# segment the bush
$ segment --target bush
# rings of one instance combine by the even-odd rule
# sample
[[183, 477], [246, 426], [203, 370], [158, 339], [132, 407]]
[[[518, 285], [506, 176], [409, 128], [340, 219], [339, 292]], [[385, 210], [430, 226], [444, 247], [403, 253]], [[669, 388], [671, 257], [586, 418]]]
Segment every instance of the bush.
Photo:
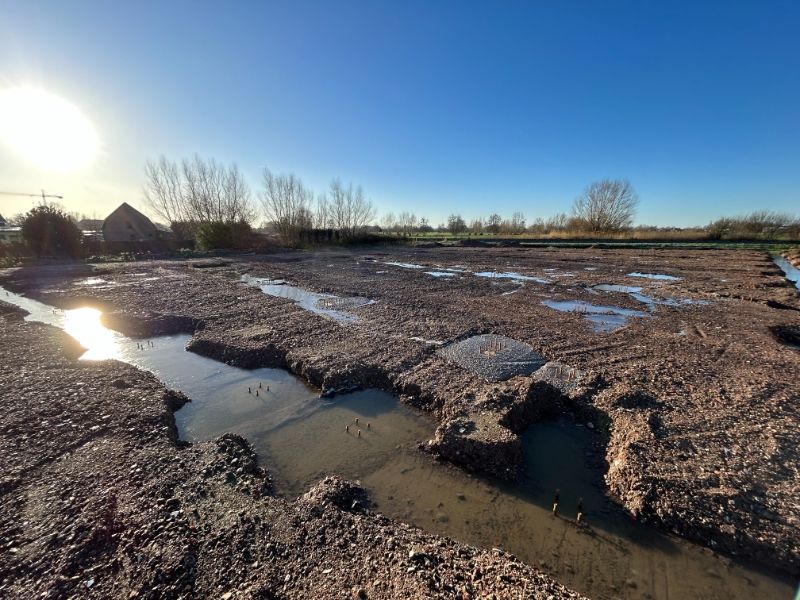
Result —
[[55, 205], [42, 204], [27, 213], [22, 224], [22, 234], [23, 238], [37, 257], [65, 257], [77, 258], [82, 255], [82, 234], [80, 230], [61, 208]]
[[251, 227], [245, 222], [226, 223], [216, 221], [201, 223], [197, 231], [197, 249], [204, 250], [242, 248], [248, 248], [251, 242], [252, 232]]

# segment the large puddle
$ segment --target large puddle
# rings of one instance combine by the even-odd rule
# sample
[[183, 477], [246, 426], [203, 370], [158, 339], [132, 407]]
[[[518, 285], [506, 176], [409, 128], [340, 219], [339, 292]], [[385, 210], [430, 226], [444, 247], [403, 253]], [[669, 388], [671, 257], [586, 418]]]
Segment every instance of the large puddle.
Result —
[[776, 254], [773, 258], [776, 265], [784, 272], [786, 279], [793, 283], [800, 290], [800, 270], [791, 263], [784, 257]]
[[[27, 319], [63, 327], [89, 348], [83, 359], [113, 357], [153, 372], [168, 386], [184, 392], [193, 400], [175, 414], [181, 436], [191, 441], [208, 440], [231, 430], [248, 437], [274, 477], [281, 493], [290, 496], [300, 494], [327, 472], [361, 480], [380, 512], [431, 531], [484, 547], [501, 547], [579, 591], [596, 598], [710, 598], [714, 599], [789, 598], [793, 594], [792, 582], [747, 567], [645, 525], [634, 523], [601, 493], [600, 470], [591, 464], [598, 458], [597, 434], [568, 422], [537, 423], [524, 434], [525, 465], [521, 480], [514, 485], [492, 482], [438, 462], [418, 450], [415, 443], [433, 436], [434, 424], [381, 391], [369, 390], [338, 396], [332, 401], [320, 399], [316, 391], [285, 371], [273, 369], [242, 370], [184, 351], [187, 334], [135, 341], [101, 326], [97, 310], [61, 311], [0, 289], [0, 297], [31, 312]], [[583, 498], [586, 527], [574, 524], [578, 499]], [[554, 516], [550, 510], [555, 488], [560, 488], [560, 516]]]
[[613, 331], [627, 324], [629, 317], [644, 317], [649, 316], [646, 312], [612, 306], [597, 305], [578, 300], [566, 300], [562, 301], [546, 300], [541, 303], [552, 309], [562, 312], [576, 312], [583, 315], [585, 320], [591, 324], [595, 332], [608, 332]]
[[240, 280], [243, 284], [259, 288], [264, 294], [291, 300], [302, 309], [328, 317], [343, 323], [352, 323], [357, 321], [358, 317], [350, 312], [352, 310], [375, 302], [363, 297], [340, 297], [330, 294], [319, 293], [288, 284], [282, 280], [275, 280], [242, 275]]
[[653, 280], [676, 281], [682, 280], [679, 277], [666, 274], [652, 273], [632, 272], [627, 274], [627, 276], [632, 277], [649, 279]]

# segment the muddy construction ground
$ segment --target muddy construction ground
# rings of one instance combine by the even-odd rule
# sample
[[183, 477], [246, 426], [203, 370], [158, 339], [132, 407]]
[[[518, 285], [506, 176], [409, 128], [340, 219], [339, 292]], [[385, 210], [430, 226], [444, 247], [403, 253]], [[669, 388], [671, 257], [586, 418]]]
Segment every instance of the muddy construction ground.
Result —
[[82, 351], [67, 334], [46, 325], [22, 322], [22, 315], [0, 300], [0, 381], [3, 387], [0, 438], [0, 597], [9, 599], [52, 598], [367, 598], [490, 597], [579, 598], [576, 594], [501, 551], [478, 550], [366, 512], [369, 502], [361, 488], [330, 476], [292, 503], [274, 495], [269, 474], [260, 467], [247, 441], [230, 433], [212, 442], [190, 445], [177, 441], [173, 412], [186, 400], [163, 387], [152, 375], [115, 361], [77, 361]]
[[[326, 391], [372, 387], [393, 391], [411, 405], [431, 413], [441, 425], [426, 449], [451, 461], [502, 478], [513, 478], [522, 457], [518, 434], [532, 422], [562, 413], [591, 425], [606, 442], [607, 491], [636, 516], [722, 552], [800, 574], [800, 506], [798, 388], [800, 353], [787, 333], [800, 331], [800, 298], [766, 253], [753, 251], [478, 248], [372, 249], [348, 251], [293, 252], [195, 261], [159, 261], [7, 270], [0, 285], [64, 308], [90, 304], [103, 309], [108, 325], [131, 335], [191, 332], [190, 350], [243, 367], [285, 367]], [[52, 369], [80, 371], [69, 383], [70, 396], [43, 379], [41, 391], [65, 402], [82, 392], [76, 381], [98, 386], [93, 394], [129, 398], [131, 413], [110, 416], [136, 432], [113, 434], [126, 475], [114, 474], [136, 488], [131, 497], [145, 503], [156, 497], [141, 486], [159, 486], [168, 501], [174, 487], [201, 488], [198, 464], [228, 456], [211, 443], [180, 449], [172, 438], [169, 410], [151, 398], [164, 392], [140, 373], [131, 388], [100, 385], [124, 377], [109, 376], [104, 370], [132, 371], [125, 366], [68, 366], [56, 348], [30, 348], [6, 357], [5, 387], [14, 379], [8, 368], [52, 362]], [[19, 448], [19, 468], [11, 457], [3, 483], [4, 520], [11, 511], [46, 510], [44, 470], [72, 469], [71, 478], [92, 478], [106, 434], [84, 432], [68, 442], [54, 426], [26, 431], [38, 419], [57, 421], [37, 414], [11, 423], [6, 445]], [[446, 345], [486, 333], [526, 344], [547, 363], [542, 369], [498, 381], [486, 381], [487, 370], [452, 360]], [[191, 491], [210, 516], [190, 517], [185, 509], [177, 525], [167, 510], [155, 553], [172, 528], [217, 520], [223, 547], [232, 538], [250, 544], [266, 525], [244, 524], [233, 509], [214, 509], [216, 499]], [[336, 297], [322, 304], [358, 318], [344, 322], [305, 309], [292, 300], [263, 294], [251, 278], [267, 278]], [[68, 549], [83, 544], [87, 536], [48, 541], [20, 524], [42, 518], [15, 513], [20, 539], [58, 549], [69, 563], [57, 585], [75, 585], [76, 559]], [[95, 507], [95, 521], [80, 530], [108, 529], [122, 500], [84, 493], [79, 501]], [[293, 571], [294, 550], [284, 541], [286, 577], [310, 590], [326, 581], [311, 565]], [[316, 514], [251, 490], [247, 502], [266, 496], [265, 510], [297, 511], [297, 527], [307, 532]], [[338, 523], [348, 519], [366, 528], [398, 527], [328, 507]], [[473, 345], [482, 364], [512, 347], [493, 342]], [[274, 570], [257, 575], [266, 595], [287, 589]], [[384, 584], [416, 586], [404, 569], [380, 576]], [[8, 326], [4, 347], [27, 343], [22, 328]], [[69, 420], [84, 429], [107, 409], [99, 407], [84, 417], [76, 412]], [[110, 551], [126, 573], [151, 573]], [[348, 570], [339, 588], [362, 585], [367, 581]], [[25, 545], [20, 541], [4, 555], [20, 562]], [[95, 489], [114, 489], [103, 466]], [[241, 493], [223, 480], [212, 494]], [[27, 366], [29, 378], [46, 378], [49, 370]], [[200, 590], [221, 582], [207, 571]], [[150, 437], [138, 431], [139, 421], [150, 418]], [[48, 570], [42, 566], [26, 580], [30, 586]], [[131, 503], [125, 515], [145, 514], [143, 508]], [[247, 455], [238, 440], [221, 444]], [[130, 460], [132, 446], [151, 458]], [[220, 548], [212, 560], [235, 560]], [[134, 486], [130, 463], [143, 470]], [[176, 566], [189, 551], [175, 549]], [[446, 541], [455, 558], [461, 547]], [[337, 553], [317, 542], [318, 552]], [[668, 274], [671, 279], [632, 275]], [[455, 574], [462, 563], [451, 557]], [[423, 536], [414, 530], [400, 530], [410, 536]], [[21, 449], [19, 435], [30, 438]]]

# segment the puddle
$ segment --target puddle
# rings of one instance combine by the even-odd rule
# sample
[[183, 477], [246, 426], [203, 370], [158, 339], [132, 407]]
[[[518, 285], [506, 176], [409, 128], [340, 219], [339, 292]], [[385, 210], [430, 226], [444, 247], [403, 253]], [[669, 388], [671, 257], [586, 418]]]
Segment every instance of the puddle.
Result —
[[445, 342], [437, 340], [427, 339], [417, 336], [413, 336], [408, 338], [411, 340], [416, 341], [431, 345], [435, 345], [440, 346]]
[[410, 269], [422, 269], [426, 267], [411, 263], [399, 262], [386, 262], [386, 264], [403, 268]]
[[476, 272], [475, 276], [493, 279], [509, 279], [517, 281], [532, 281], [537, 283], [546, 284], [553, 283], [552, 281], [544, 278], [524, 275], [514, 272], [500, 272], [487, 271], [483, 272]]
[[649, 314], [641, 311], [611, 306], [596, 305], [577, 300], [558, 301], [546, 300], [541, 303], [548, 307], [561, 312], [577, 312], [583, 314], [585, 319], [592, 324], [594, 332], [610, 332], [626, 325], [630, 317], [645, 317]]
[[241, 283], [259, 288], [264, 293], [268, 295], [293, 300], [296, 305], [305, 310], [331, 318], [343, 323], [352, 323], [358, 321], [358, 317], [345, 311], [374, 303], [374, 301], [363, 297], [340, 297], [330, 294], [325, 294], [314, 292], [298, 287], [290, 285], [281, 280], [273, 280], [266, 278], [259, 278], [246, 275], [241, 275]]
[[562, 271], [558, 268], [545, 268], [544, 271], [548, 276], [555, 277], [577, 277], [574, 273], [566, 271]]
[[678, 281], [682, 279], [681, 277], [673, 276], [665, 274], [642, 273], [640, 272], [632, 272], [627, 274], [627, 276], [632, 277], [644, 278], [654, 280], [661, 280]]
[[632, 298], [646, 305], [651, 311], [655, 310], [657, 306], [678, 307], [690, 305], [707, 305], [709, 302], [705, 300], [697, 300], [686, 298], [655, 298], [642, 293], [643, 288], [636, 286], [631, 286], [612, 284], [601, 284], [586, 289], [591, 292], [615, 292], [628, 294]]
[[642, 287], [611, 284], [601, 284], [592, 287], [595, 291], [606, 292], [615, 292], [628, 294], [632, 298], [647, 305], [650, 310], [654, 310], [656, 305], [660, 303], [653, 298], [642, 293]]
[[[438, 278], [447, 278], [456, 277], [461, 271], [457, 269], [442, 268], [440, 267], [441, 270], [437, 270], [425, 271], [425, 274]], [[431, 268], [420, 265], [411, 263], [399, 262], [386, 262], [385, 264], [400, 267], [406, 269], [410, 269], [417, 270]]]
[[793, 283], [800, 290], [800, 269], [791, 264], [787, 259], [779, 255], [774, 255], [773, 259], [776, 265], [784, 272], [786, 279]]
[[76, 282], [76, 285], [96, 286], [99, 285], [111, 283], [105, 279], [99, 278], [88, 278], [82, 281]]
[[458, 276], [456, 272], [448, 271], [426, 271], [425, 273], [428, 275], [439, 278], [449, 278]]
[[175, 414], [180, 436], [186, 439], [208, 439], [232, 430], [243, 435], [258, 434], [278, 426], [284, 422], [317, 409], [324, 403], [316, 390], [284, 370], [276, 369], [243, 370], [184, 350], [191, 336], [187, 334], [156, 337], [146, 340], [132, 339], [104, 327], [100, 320], [101, 312], [89, 307], [63, 311], [0, 288], [0, 297], [30, 312], [24, 320], [45, 323], [63, 329], [87, 348], [80, 360], [116, 359], [151, 372], [168, 387], [184, 393], [193, 400]]
[[[164, 384], [187, 394], [193, 400], [175, 414], [181, 438], [193, 441], [210, 439], [229, 431], [246, 435], [273, 476], [282, 495], [299, 495], [327, 472], [361, 480], [380, 513], [480, 547], [499, 547], [544, 570], [575, 590], [593, 597], [649, 598], [656, 600], [693, 597], [735, 599], [792, 597], [791, 581], [753, 569], [629, 519], [600, 492], [600, 470], [586, 461], [596, 457], [596, 434], [570, 423], [538, 423], [522, 435], [525, 460], [521, 479], [516, 485], [492, 482], [439, 462], [415, 449], [415, 442], [433, 436], [434, 424], [385, 393], [371, 390], [337, 396], [334, 401], [319, 399], [316, 391], [285, 371], [273, 369], [242, 370], [183, 350], [189, 335], [165, 336], [144, 343], [107, 330], [98, 337], [112, 340], [117, 358], [153, 372]], [[27, 318], [63, 327], [72, 318], [72, 334], [96, 349], [87, 332], [96, 330], [100, 314], [87, 308], [63, 312], [15, 294], [8, 294], [1, 297], [31, 312]], [[575, 526], [576, 499], [583, 498], [586, 527]], [[554, 488], [560, 488], [560, 517], [553, 516], [550, 511]]]

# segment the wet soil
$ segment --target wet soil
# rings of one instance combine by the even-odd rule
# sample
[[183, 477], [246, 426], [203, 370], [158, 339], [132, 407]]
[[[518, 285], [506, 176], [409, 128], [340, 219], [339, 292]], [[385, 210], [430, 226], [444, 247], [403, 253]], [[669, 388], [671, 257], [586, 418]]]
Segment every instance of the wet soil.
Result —
[[23, 322], [20, 311], [0, 301], [0, 383], [3, 389], [0, 428], [0, 597], [7, 598], [343, 598], [511, 597], [562, 598], [579, 596], [504, 552], [466, 546], [368, 512], [369, 501], [362, 488], [334, 477], [327, 477], [294, 501], [274, 496], [271, 476], [260, 466], [249, 443], [232, 433], [204, 443], [189, 444], [178, 442], [174, 413], [187, 399], [164, 388], [153, 375], [119, 362], [77, 360], [83, 351], [70, 337], [50, 326]]
[[[441, 425], [431, 449], [467, 467], [511, 477], [518, 475], [524, 448], [518, 434], [544, 414], [562, 414], [594, 423], [604, 443], [607, 491], [636, 516], [715, 549], [798, 573], [799, 550], [797, 374], [800, 370], [799, 353], [774, 335], [775, 327], [794, 328], [800, 323], [798, 295], [766, 253], [743, 251], [434, 248], [411, 250], [292, 252], [231, 260], [218, 268], [198, 270], [182, 262], [129, 263], [80, 272], [81, 277], [103, 278], [107, 285], [78, 285], [61, 270], [50, 278], [24, 271], [7, 273], [4, 283], [65, 307], [90, 301], [119, 316], [115, 327], [145, 333], [151, 323], [192, 334], [190, 349], [245, 367], [285, 367], [324, 388], [375, 387], [398, 393], [409, 403], [429, 412]], [[441, 358], [426, 340], [447, 343], [488, 332], [524, 342], [558, 366], [581, 377], [544, 381], [525, 376], [494, 384]], [[646, 296], [677, 302], [657, 306], [646, 318], [634, 318], [613, 331], [597, 332], [580, 314], [559, 312], [546, 306], [543, 301], [598, 302], [596, 285], [640, 286]], [[376, 303], [351, 310], [359, 321], [345, 325], [239, 283], [243, 274], [286, 281], [298, 287], [342, 297], [364, 296]], [[643, 305], [628, 293], [602, 292], [602, 304], [639, 311]], [[529, 279], [477, 277], [484, 272], [519, 274]], [[680, 280], [628, 277], [630, 273], [667, 274]], [[456, 277], [436, 278], [424, 273], [452, 268]], [[409, 269], [386, 262], [421, 265], [425, 269]], [[458, 434], [469, 423], [474, 433]], [[678, 300], [706, 301], [686, 305]]]

